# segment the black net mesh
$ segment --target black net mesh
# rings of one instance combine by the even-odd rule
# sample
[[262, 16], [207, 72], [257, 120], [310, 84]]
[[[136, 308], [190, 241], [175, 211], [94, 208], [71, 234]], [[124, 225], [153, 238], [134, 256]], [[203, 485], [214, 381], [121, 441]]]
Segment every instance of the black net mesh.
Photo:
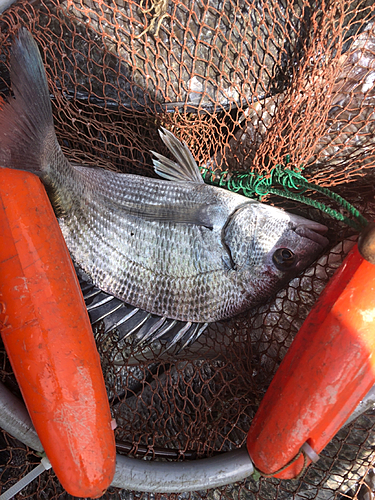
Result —
[[[265, 176], [288, 155], [290, 167], [321, 186], [328, 186], [354, 204], [370, 221], [375, 219], [374, 179], [375, 19], [374, 1], [236, 0], [149, 0], [145, 2], [100, 0], [18, 1], [0, 17], [0, 90], [9, 93], [8, 61], [12, 38], [20, 26], [27, 26], [40, 44], [50, 86], [57, 136], [66, 156], [72, 161], [124, 172], [153, 176], [150, 150], [166, 152], [156, 131], [161, 124], [187, 142], [199, 164], [216, 172], [251, 171]], [[179, 354], [149, 347], [134, 349], [130, 341], [119, 340], [115, 332], [106, 335], [100, 323], [94, 330], [112, 411], [117, 423], [117, 452], [151, 460], [180, 460], [206, 457], [243, 446], [252, 419], [275, 372], [307, 314], [353, 244], [354, 231], [314, 209], [269, 195], [265, 200], [330, 226], [330, 248], [316, 263], [264, 305], [232, 319], [212, 325], [197, 342]], [[299, 480], [253, 479], [213, 490], [180, 495], [144, 494], [111, 488], [102, 498], [185, 499], [326, 499], [364, 495], [374, 462], [375, 413], [371, 410], [340, 431], [321, 454], [321, 458]], [[40, 461], [36, 454], [4, 432], [0, 434], [0, 486], [6, 490]], [[22, 493], [22, 498], [68, 498], [52, 471], [44, 473]], [[0, 379], [15, 393], [20, 395], [4, 350], [0, 351]]]

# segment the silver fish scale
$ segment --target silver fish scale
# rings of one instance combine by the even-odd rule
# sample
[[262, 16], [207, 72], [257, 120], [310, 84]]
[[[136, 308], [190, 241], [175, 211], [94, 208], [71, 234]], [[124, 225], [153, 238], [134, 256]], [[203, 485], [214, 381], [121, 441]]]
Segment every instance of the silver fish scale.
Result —
[[[243, 197], [200, 184], [182, 182], [178, 184], [156, 179], [148, 179], [131, 175], [122, 175], [79, 167], [76, 171], [85, 190], [78, 203], [72, 191], [72, 204], [69, 215], [59, 220], [64, 236], [73, 258], [93, 279], [100, 288], [135, 306], [158, 315], [185, 321], [201, 322], [204, 317], [208, 322], [233, 314], [233, 309], [241, 300], [242, 288], [238, 287], [236, 275], [228, 266], [228, 252], [221, 240], [223, 227], [231, 213], [243, 203]], [[149, 204], [166, 203], [174, 207], [201, 204], [203, 199], [208, 200], [218, 208], [215, 217], [215, 226], [212, 230], [202, 226], [162, 221], [157, 222], [126, 214], [120, 205], [127, 202], [145, 205]]]
[[[193, 206], [199, 204], [216, 205], [221, 202], [227, 210], [226, 216], [238, 206], [243, 203], [243, 197], [231, 192], [223, 190], [219, 190], [215, 187], [202, 183], [183, 182], [173, 183], [160, 179], [146, 178], [142, 176], [134, 175], [126, 175], [103, 170], [78, 166], [74, 168], [79, 172], [81, 178], [84, 183], [95, 195], [109, 198], [119, 204], [129, 202], [156, 205], [161, 203], [166, 204], [168, 203], [176, 209], [179, 205], [185, 205]], [[250, 204], [252, 200], [248, 200]]]
[[[30, 33], [21, 29], [12, 49], [10, 74], [15, 98], [3, 104], [0, 115], [0, 165], [23, 169], [26, 165], [43, 180], [59, 220], [62, 231], [73, 259], [91, 278], [95, 286], [140, 310], [142, 314], [129, 323], [130, 333], [137, 327], [143, 329], [143, 319], [151, 330], [161, 327], [160, 320], [152, 315], [188, 323], [184, 328], [177, 324], [176, 339], [193, 336], [199, 323], [213, 322], [236, 314], [267, 298], [313, 260], [328, 242], [321, 234], [325, 227], [214, 186], [204, 184], [197, 165], [189, 149], [165, 128], [160, 130], [160, 136], [177, 162], [156, 153], [155, 170], [163, 179], [153, 179], [70, 165], [62, 153], [54, 133], [49, 92], [40, 53]], [[286, 263], [279, 251], [286, 247], [292, 260]], [[147, 338], [149, 333], [142, 329], [138, 336]], [[255, 250], [255, 259], [250, 254]]]
[[[254, 211], [251, 219], [249, 219], [249, 214], [243, 211], [236, 214], [236, 226], [228, 225], [227, 236], [231, 241], [231, 252], [233, 257], [234, 255], [238, 266], [247, 264], [253, 271], [253, 278], [254, 274], [261, 264], [265, 251], [269, 251], [273, 246], [275, 242], [275, 235], [279, 233], [280, 219], [275, 217], [263, 219], [261, 223], [258, 219], [261, 214]], [[238, 227], [250, 227], [254, 227], [254, 231], [247, 231], [241, 238], [237, 236]], [[255, 230], [259, 224], [262, 224], [262, 231]]]

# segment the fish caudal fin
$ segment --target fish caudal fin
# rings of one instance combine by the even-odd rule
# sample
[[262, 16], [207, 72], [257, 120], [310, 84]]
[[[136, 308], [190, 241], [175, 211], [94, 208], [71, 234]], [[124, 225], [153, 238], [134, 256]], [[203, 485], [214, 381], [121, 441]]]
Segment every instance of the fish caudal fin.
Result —
[[11, 67], [10, 71], [12, 90], [15, 96], [0, 102], [0, 167], [13, 168], [30, 171], [42, 177], [49, 171], [50, 156], [59, 148], [55, 135], [50, 98], [46, 76], [42, 60], [37, 45], [32, 36], [25, 28], [21, 28], [13, 44], [10, 62]]

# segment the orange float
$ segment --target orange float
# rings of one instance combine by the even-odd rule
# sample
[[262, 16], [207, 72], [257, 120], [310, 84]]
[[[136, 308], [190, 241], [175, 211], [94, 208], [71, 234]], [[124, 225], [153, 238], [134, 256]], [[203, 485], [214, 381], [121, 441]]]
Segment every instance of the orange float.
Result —
[[[317, 459], [320, 452], [346, 421], [361, 400], [375, 383], [375, 265], [363, 259], [356, 244], [325, 289], [299, 331], [272, 381], [253, 421], [247, 439], [248, 451], [255, 466], [261, 473], [284, 479], [294, 478], [309, 464]], [[362, 243], [362, 248], [369, 247]]]
[[3, 340], [30, 416], [55, 473], [68, 493], [81, 497], [99, 497], [111, 483], [115, 470], [115, 443], [108, 400], [98, 355], [85, 305], [69, 254], [44, 188], [36, 176], [26, 172], [0, 168], [0, 225], [1, 231], [0, 258], [0, 326]]

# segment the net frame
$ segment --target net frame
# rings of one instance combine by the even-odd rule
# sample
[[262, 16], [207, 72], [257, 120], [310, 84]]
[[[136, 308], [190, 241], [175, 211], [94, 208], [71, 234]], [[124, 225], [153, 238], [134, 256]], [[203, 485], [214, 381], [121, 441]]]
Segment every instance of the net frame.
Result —
[[[125, 17], [130, 29], [116, 16], [125, 2], [38, 2], [18, 2], [3, 14], [1, 21], [1, 83], [7, 89], [6, 68], [12, 36], [20, 25], [28, 25], [41, 45], [51, 88], [57, 133], [64, 151], [71, 161], [153, 176], [149, 149], [166, 153], [155, 132], [161, 124], [171, 129], [189, 145], [200, 164], [216, 172], [251, 169], [258, 174], [267, 175], [266, 157], [277, 165], [289, 154], [291, 166], [319, 185], [332, 187], [352, 201], [368, 218], [373, 218], [373, 119], [372, 115], [373, 87], [363, 88], [363, 82], [371, 81], [373, 70], [373, 6], [371, 1], [341, 2], [247, 2], [254, 10], [258, 26], [247, 23], [238, 3], [224, 2], [222, 13], [208, 3], [200, 19], [196, 10], [180, 2], [158, 3], [141, 5], [129, 1]], [[131, 455], [156, 459], [161, 448], [168, 450], [177, 443], [178, 456], [188, 458], [191, 451], [201, 457], [240, 446], [244, 441], [247, 428], [270, 380], [305, 316], [345, 252], [343, 247], [338, 251], [329, 251], [326, 262], [317, 264], [265, 306], [215, 327], [192, 351], [176, 359], [179, 364], [174, 372], [168, 367], [176, 361], [172, 352], [156, 369], [149, 359], [158, 355], [158, 348], [132, 352], [132, 345], [122, 345], [111, 352], [115, 340], [106, 338], [100, 328], [95, 332], [112, 404], [126, 407], [117, 438], [126, 440], [128, 426], [132, 427]], [[174, 52], [170, 39], [180, 30], [185, 37], [198, 38], [197, 18], [207, 33], [219, 19], [210, 58], [224, 61], [210, 66], [211, 73], [198, 63], [205, 53], [197, 49], [191, 58], [192, 72], [184, 59], [185, 73], [178, 73], [174, 60], [164, 74], [178, 74], [170, 83], [171, 94], [163, 87], [163, 73], [155, 68], [146, 72], [139, 63], [127, 79], [117, 70], [118, 61], [129, 53], [114, 54], [105, 41], [112, 38], [118, 44], [121, 35], [145, 67], [171, 58]], [[345, 463], [346, 447], [354, 447], [352, 462], [362, 463], [353, 475], [360, 488], [373, 464], [372, 454], [358, 455], [372, 447], [372, 412], [352, 427], [355, 436], [363, 429], [361, 445], [347, 443], [354, 437], [335, 438], [323, 458], [324, 465], [312, 466], [304, 479], [309, 487], [300, 494], [305, 498], [324, 498], [341, 488], [321, 484], [322, 477], [346, 477], [332, 457], [340, 456], [339, 463]], [[190, 498], [247, 498], [297, 498], [304, 485], [263, 479], [258, 482], [245, 482], [238, 488], [232, 485], [214, 492], [190, 494]], [[315, 211], [268, 195], [268, 201], [327, 223], [335, 234], [331, 241], [332, 247], [353, 232]], [[146, 413], [156, 409], [151, 405], [152, 395], [160, 392], [159, 415], [152, 420], [147, 440], [134, 422], [134, 407], [143, 404]], [[36, 490], [30, 489], [30, 497], [52, 493], [57, 498], [63, 494], [51, 473], [45, 473]], [[172, 430], [162, 420], [162, 405], [172, 394], [182, 407], [176, 410]], [[24, 447], [5, 435], [2, 453], [10, 453], [7, 470], [14, 468], [12, 462]], [[17, 393], [9, 365], [3, 352], [1, 378]], [[105, 498], [147, 497], [141, 494], [112, 491]], [[38, 459], [28, 450], [20, 453], [22, 464], [33, 463]], [[220, 75], [235, 74], [234, 91], [227, 81], [220, 86]], [[143, 401], [136, 391], [142, 385], [149, 389], [149, 401]], [[244, 36], [231, 20], [233, 11], [247, 31]], [[197, 408], [185, 417], [182, 410], [197, 401]], [[147, 79], [152, 74], [159, 90], [154, 93]], [[191, 436], [184, 441], [178, 428], [189, 429]], [[206, 362], [196, 361], [197, 351], [205, 352]], [[249, 32], [255, 48], [249, 57]], [[220, 365], [223, 354], [227, 363], [226, 370]], [[125, 372], [138, 363], [139, 371]], [[16, 465], [22, 475], [26, 467]], [[125, 385], [129, 398], [121, 392]], [[210, 401], [210, 412], [203, 411]], [[254, 81], [248, 76], [257, 72]], [[151, 420], [143, 415], [142, 423]], [[280, 43], [280, 33], [286, 37]], [[336, 133], [329, 132], [336, 125]]]

